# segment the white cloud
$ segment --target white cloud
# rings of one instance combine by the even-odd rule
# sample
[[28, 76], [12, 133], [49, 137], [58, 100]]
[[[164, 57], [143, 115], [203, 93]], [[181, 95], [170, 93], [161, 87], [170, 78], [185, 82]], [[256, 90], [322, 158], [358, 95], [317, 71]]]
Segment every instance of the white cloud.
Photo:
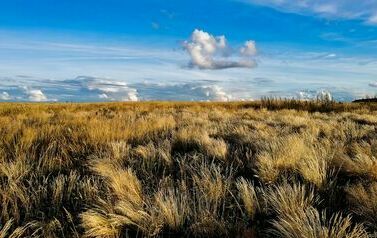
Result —
[[218, 36], [216, 37], [208, 33], [201, 30], [195, 29], [192, 34], [190, 41], [185, 41], [184, 46], [191, 58], [190, 66], [194, 67], [198, 67], [200, 69], [217, 69], [234, 68], [238, 67], [243, 68], [252, 68], [256, 66], [256, 62], [252, 58], [248, 57], [240, 57], [243, 56], [254, 56], [256, 52], [255, 42], [251, 41], [246, 41], [245, 46], [240, 49], [240, 54], [234, 58], [230, 58], [232, 52], [230, 52], [230, 48], [225, 37], [226, 36]]
[[254, 56], [258, 53], [257, 52], [255, 41], [246, 41], [244, 45], [240, 50], [241, 55], [246, 56]]
[[312, 100], [316, 99], [322, 101], [331, 101], [332, 99], [332, 95], [329, 91], [325, 90], [319, 90], [317, 91], [309, 90], [298, 91], [296, 98], [300, 100]]
[[99, 98], [102, 99], [117, 101], [138, 101], [138, 93], [136, 89], [129, 87], [126, 83], [107, 79], [93, 77], [85, 76], [78, 76], [73, 81], [77, 83], [81, 84], [82, 87], [86, 88], [90, 91], [97, 91], [99, 94]]
[[314, 11], [318, 13], [325, 14], [336, 15], [338, 10], [336, 5], [334, 4], [321, 4], [319, 5], [315, 5], [313, 9]]
[[212, 85], [208, 86], [202, 86], [194, 87], [193, 90], [198, 92], [202, 92], [208, 99], [210, 101], [228, 101], [232, 100], [232, 96], [227, 94], [222, 88], [216, 85]]
[[104, 94], [100, 94], [97, 96], [101, 99], [108, 99], [109, 98], [107, 94], [103, 93]]
[[4, 100], [4, 101], [12, 99], [11, 98], [9, 94], [10, 93], [4, 92], [2, 92], [0, 95], [0, 100]]
[[138, 101], [138, 94], [136, 89], [133, 89], [133, 90], [127, 93], [128, 94], [121, 99], [124, 101]]
[[301, 91], [297, 93], [297, 99], [302, 100], [310, 100], [312, 99], [312, 95], [306, 91]]
[[334, 53], [329, 53], [331, 54], [328, 54], [322, 57], [325, 59], [337, 58], [336, 57], [338, 56]]
[[77, 101], [78, 98], [83, 101], [128, 101], [151, 100], [167, 100], [190, 101], [225, 101], [236, 100], [240, 98], [235, 98], [221, 86], [209, 81], [192, 82], [172, 83], [160, 83], [148, 82], [127, 84], [118, 80], [100, 78], [88, 76], [80, 76], [73, 79], [61, 81], [58, 83], [52, 83], [52, 88], [60, 88], [59, 93], [69, 95], [59, 99], [63, 101]]
[[377, 88], [377, 82], [372, 82], [368, 84], [370, 87], [374, 87]]
[[330, 18], [353, 19], [358, 19], [363, 20], [369, 23], [376, 23], [374, 17], [377, 11], [377, 3], [373, 0], [360, 0], [356, 1], [338, 0], [240, 0], [250, 3], [258, 5], [271, 7], [280, 11], [296, 13], [309, 15], [314, 13], [314, 15], [318, 14], [323, 17]]
[[47, 101], [47, 97], [45, 95], [42, 91], [43, 90], [37, 89], [33, 89], [25, 88], [25, 92], [27, 96], [27, 97], [30, 101], [37, 102]]
[[206, 81], [200, 82], [182, 83], [166, 84], [146, 83], [142, 83], [131, 85], [138, 89], [139, 96], [141, 100], [162, 100], [195, 101], [229, 101], [234, 99], [231, 94], [222, 87], [213, 83]]
[[325, 90], [320, 90], [322, 91], [317, 92], [316, 98], [318, 99], [316, 100], [325, 101], [330, 101], [332, 100], [332, 96], [330, 92]]

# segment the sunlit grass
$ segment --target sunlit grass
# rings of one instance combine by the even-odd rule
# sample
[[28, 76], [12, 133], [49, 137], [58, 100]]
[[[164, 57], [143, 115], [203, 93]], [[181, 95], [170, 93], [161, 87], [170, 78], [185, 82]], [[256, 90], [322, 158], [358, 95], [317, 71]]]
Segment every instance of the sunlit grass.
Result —
[[224, 103], [166, 102], [76, 104], [41, 104], [1, 103], [0, 109], [0, 237], [166, 237], [220, 237], [367, 237], [377, 231], [375, 215], [377, 211], [377, 104], [358, 104], [327, 102], [265, 99], [261, 101]]

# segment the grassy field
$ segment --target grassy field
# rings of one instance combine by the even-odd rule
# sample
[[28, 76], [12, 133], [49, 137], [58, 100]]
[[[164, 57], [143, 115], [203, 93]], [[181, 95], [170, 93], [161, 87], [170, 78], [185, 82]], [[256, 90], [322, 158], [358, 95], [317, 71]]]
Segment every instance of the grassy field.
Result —
[[168, 103], [160, 102], [138, 103], [79, 104], [0, 104], [0, 237], [142, 237], [146, 236], [169, 237], [305, 237], [338, 238], [370, 237], [377, 232], [377, 104], [318, 102], [303, 102], [288, 100], [266, 100], [238, 103]]

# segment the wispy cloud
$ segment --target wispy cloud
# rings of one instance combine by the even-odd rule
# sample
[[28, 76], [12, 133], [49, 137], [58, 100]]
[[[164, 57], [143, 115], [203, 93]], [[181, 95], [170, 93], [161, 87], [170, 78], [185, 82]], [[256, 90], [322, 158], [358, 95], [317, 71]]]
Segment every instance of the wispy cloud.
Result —
[[308, 15], [318, 15], [322, 17], [330, 18], [351, 19], [356, 19], [364, 21], [371, 24], [377, 24], [377, 19], [375, 18], [377, 10], [377, 3], [373, 0], [343, 1], [345, 0], [242, 0], [245, 2], [274, 8], [281, 11], [301, 14]]
[[370, 16], [367, 21], [369, 24], [377, 25], [377, 13], [375, 14]]
[[161, 14], [162, 14], [167, 17], [167, 18], [172, 19], [176, 16], [176, 13], [173, 12], [166, 9], [162, 9], [160, 10]]

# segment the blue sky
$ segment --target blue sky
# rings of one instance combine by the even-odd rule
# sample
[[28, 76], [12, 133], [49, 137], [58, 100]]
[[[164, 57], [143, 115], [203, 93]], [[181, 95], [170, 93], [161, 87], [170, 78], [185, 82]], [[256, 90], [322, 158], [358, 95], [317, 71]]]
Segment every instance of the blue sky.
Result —
[[257, 99], [264, 96], [291, 97], [305, 99], [315, 98], [321, 91], [329, 92], [336, 100], [347, 101], [366, 96], [374, 96], [377, 92], [377, 4], [374, 0], [307, 0], [211, 0], [207, 1], [141, 0], [137, 1], [105, 0], [58, 1], [54, 0], [0, 0], [0, 101], [125, 101], [148, 100], [212, 100], [217, 101]]

